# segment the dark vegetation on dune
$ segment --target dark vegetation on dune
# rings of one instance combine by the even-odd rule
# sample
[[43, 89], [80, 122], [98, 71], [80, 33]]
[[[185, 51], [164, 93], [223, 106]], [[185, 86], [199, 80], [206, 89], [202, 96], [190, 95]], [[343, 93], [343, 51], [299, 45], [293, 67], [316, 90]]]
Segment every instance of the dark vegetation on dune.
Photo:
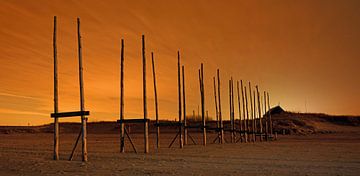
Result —
[[[273, 130], [279, 134], [302, 135], [325, 133], [340, 133], [345, 131], [350, 128], [356, 128], [360, 127], [360, 116], [335, 116], [317, 113], [298, 113], [285, 111], [276, 107], [272, 109], [271, 114], [273, 122]], [[25, 133], [53, 133], [53, 124], [46, 124], [48, 125], [36, 126], [0, 126], [0, 134]], [[119, 133], [119, 125], [115, 122], [91, 122], [87, 124], [88, 133], [92, 134], [97, 133], [101, 134], [114, 133]], [[79, 133], [80, 129], [80, 123], [60, 123], [60, 133]], [[131, 133], [141, 133], [143, 129], [143, 124], [126, 124]], [[168, 132], [172, 133], [177, 131], [177, 127], [173, 126], [161, 127], [161, 132]], [[198, 118], [188, 117], [188, 124], [193, 125], [199, 125], [201, 124], [199, 116]], [[150, 133], [155, 133], [156, 128], [152, 120], [149, 127]], [[207, 122], [207, 126], [215, 127], [217, 121], [210, 120], [210, 117]], [[230, 125], [230, 121], [224, 121], [224, 125], [226, 129]], [[202, 131], [199, 129], [189, 129], [193, 131]], [[164, 122], [172, 122], [170, 121], [161, 121]], [[234, 123], [238, 124], [238, 120]]]

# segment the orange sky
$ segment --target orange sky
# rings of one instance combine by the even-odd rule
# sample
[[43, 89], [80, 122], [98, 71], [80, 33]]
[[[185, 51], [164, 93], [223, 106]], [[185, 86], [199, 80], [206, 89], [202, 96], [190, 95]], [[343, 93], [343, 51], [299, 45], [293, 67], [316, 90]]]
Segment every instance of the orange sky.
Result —
[[[181, 50], [182, 62], [186, 66], [188, 115], [197, 107], [200, 101], [197, 69], [202, 61], [205, 65], [206, 107], [214, 117], [214, 109], [212, 79], [216, 72], [216, 68], [220, 68], [223, 86], [222, 103], [225, 119], [228, 118], [228, 106], [227, 81], [232, 75], [235, 80], [243, 79], [259, 85], [261, 90], [270, 91], [272, 105], [278, 104], [291, 111], [360, 115], [359, 102], [360, 79], [359, 75], [360, 55], [360, 1], [341, 0], [273, 0], [223, 1], [207, 0], [201, 1], [183, 0], [179, 1], [153, 0], [134, 1], [44, 0], [31, 1], [15, 0], [1, 0], [0, 8], [0, 125], [33, 125], [53, 122], [49, 115], [53, 110], [53, 70], [52, 45], [53, 15], [58, 16], [58, 42], [60, 111], [79, 110], [79, 100], [76, 25], [76, 17], [80, 17], [83, 47], [85, 98], [85, 108], [91, 111], [90, 121], [117, 120], [119, 110], [119, 69], [120, 39], [125, 38], [125, 117], [129, 118], [142, 116], [141, 33], [146, 36], [147, 59], [150, 64], [150, 52], [154, 50], [156, 59], [160, 118], [173, 119], [177, 117], [177, 50]], [[148, 100], [149, 116], [153, 117], [154, 107], [151, 68], [149, 63], [148, 68]]]

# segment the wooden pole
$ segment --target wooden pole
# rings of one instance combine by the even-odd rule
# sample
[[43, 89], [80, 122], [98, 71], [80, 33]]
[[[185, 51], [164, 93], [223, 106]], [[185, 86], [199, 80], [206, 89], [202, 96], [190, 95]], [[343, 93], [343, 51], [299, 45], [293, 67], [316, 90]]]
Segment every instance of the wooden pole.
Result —
[[202, 108], [201, 106], [202, 120], [203, 136], [203, 145], [206, 146], [206, 128], [205, 111], [205, 103], [204, 86], [204, 82], [203, 77], [204, 79], [204, 74], [203, 63], [201, 63], [201, 68], [200, 75], [201, 73], [200, 77], [201, 83], [200, 81], [201, 87], [200, 85], [201, 89], [201, 102]]
[[269, 139], [269, 135], [268, 130], [269, 132], [268, 128], [269, 130], [268, 125], [268, 116], [266, 115], [267, 109], [266, 93], [264, 90], [264, 111], [265, 125], [265, 133], [266, 141], [270, 140]]
[[269, 94], [267, 91], [267, 97], [268, 111], [269, 111], [268, 116], [269, 120], [268, 118], [269, 122], [270, 134], [272, 136], [273, 135], [273, 131], [272, 122], [270, 110], [270, 103]]
[[[178, 50], [177, 54], [178, 58], [178, 99], [179, 115], [179, 123], [181, 124], [182, 122], [182, 114], [181, 105], [182, 107], [181, 100], [181, 81], [180, 64], [180, 53]], [[180, 148], [183, 148], [183, 141], [182, 130], [182, 126], [183, 125], [179, 125], [179, 142]]]
[[144, 152], [147, 153], [149, 152], [148, 133], [148, 128], [147, 111], [147, 105], [146, 88], [146, 66], [145, 49], [145, 38], [143, 34], [142, 36], [142, 51], [143, 75], [143, 106], [144, 124]]
[[258, 90], [258, 86], [256, 86], [257, 97], [258, 101], [258, 109], [259, 115], [258, 113], [259, 117], [259, 121], [260, 133], [260, 141], [264, 140], [262, 138], [263, 129], [262, 128], [262, 119], [261, 115], [262, 117], [261, 110], [260, 95]]
[[124, 123], [122, 122], [124, 119], [124, 41], [125, 40], [121, 39], [121, 61], [120, 65], [121, 69], [120, 74], [120, 152], [123, 153], [125, 152], [125, 138]]
[[222, 145], [224, 142], [224, 137], [223, 122], [222, 118], [221, 105], [221, 95], [220, 86], [221, 88], [220, 79], [220, 74], [219, 69], [217, 69], [217, 73], [218, 89], [218, 98], [219, 108], [219, 112], [220, 128], [220, 139], [221, 137], [220, 141]]
[[238, 106], [239, 120], [240, 137], [241, 139], [242, 135], [241, 137], [241, 131], [243, 130], [242, 125], [242, 120], [241, 116], [242, 116], [241, 110], [240, 99], [239, 82], [238, 80], [237, 82], [237, 94]]
[[247, 141], [247, 135], [246, 130], [247, 128], [246, 115], [248, 113], [245, 108], [245, 98], [244, 100], [245, 96], [244, 95], [243, 82], [244, 81], [240, 80], [241, 87], [242, 97], [243, 113], [243, 121], [244, 129], [243, 127], [244, 133], [244, 138], [246, 143]]
[[[82, 57], [81, 37], [80, 32], [80, 20], [81, 19], [77, 18], [78, 44], [78, 48], [79, 66], [79, 75], [80, 93], [80, 105], [81, 111], [85, 111], [84, 100], [84, 89], [83, 76]], [[83, 115], [82, 117], [81, 115], [82, 129], [82, 159], [85, 163], [87, 160], [87, 135], [86, 126], [87, 118]]]
[[188, 143], [188, 132], [187, 125], [186, 110], [186, 101], [185, 86], [185, 75], [184, 64], [182, 67], [182, 76], [183, 92], [183, 109], [184, 125], [184, 144], [187, 145]]
[[236, 142], [236, 138], [235, 127], [235, 112], [234, 108], [235, 110], [234, 105], [234, 82], [232, 76], [231, 79], [231, 95], [232, 99], [231, 97], [232, 103], [231, 101], [232, 105], [232, 122], [233, 120], [232, 132], [234, 136], [234, 142]]
[[233, 122], [232, 113], [233, 115], [232, 110], [232, 99], [231, 90], [232, 92], [231, 87], [231, 80], [229, 80], [229, 106], [230, 110], [229, 108], [230, 123], [230, 127], [231, 139], [231, 143], [235, 142], [234, 141], [234, 137], [233, 128], [234, 125]]
[[247, 142], [247, 135], [249, 131], [249, 122], [248, 124], [249, 117], [248, 100], [246, 86], [244, 86], [245, 99], [246, 113], [246, 125], [247, 123], [245, 130], [246, 132], [245, 133], [246, 137], [245, 142]]
[[256, 140], [256, 101], [255, 90], [253, 90], [253, 98], [254, 96], [253, 101], [253, 111], [252, 126], [253, 138], [253, 142], [257, 141]]
[[214, 89], [214, 93], [215, 107], [215, 113], [216, 117], [215, 115], [216, 119], [216, 127], [219, 128], [219, 124], [218, 111], [217, 99], [216, 90], [216, 84], [215, 77], [213, 77], [213, 83]]
[[[58, 83], [57, 64], [57, 54], [56, 35], [56, 16], [54, 16], [54, 22], [53, 41], [53, 48], [54, 66], [54, 113], [58, 113]], [[54, 145], [53, 158], [54, 160], [58, 160], [59, 158], [59, 122], [57, 117], [55, 117], [54, 120]]]
[[160, 147], [160, 128], [158, 124], [159, 124], [158, 111], [158, 100], [157, 95], [156, 78], [155, 66], [154, 59], [154, 55], [152, 51], [151, 53], [152, 63], [153, 77], [154, 91], [155, 105], [155, 109], [156, 125], [157, 123], [156, 128], [156, 132], [157, 130], [156, 137], [156, 144], [158, 150]]
[[[252, 123], [250, 126], [250, 122], [252, 122], [251, 120], [254, 116], [253, 111], [254, 107], [253, 109], [253, 102], [252, 97], [251, 84], [249, 80], [249, 90], [250, 106], [250, 110], [249, 123], [248, 125], [249, 129], [252, 128]], [[254, 136], [252, 133], [252, 139], [254, 142]], [[250, 130], [253, 131], [253, 130], [254, 129]]]

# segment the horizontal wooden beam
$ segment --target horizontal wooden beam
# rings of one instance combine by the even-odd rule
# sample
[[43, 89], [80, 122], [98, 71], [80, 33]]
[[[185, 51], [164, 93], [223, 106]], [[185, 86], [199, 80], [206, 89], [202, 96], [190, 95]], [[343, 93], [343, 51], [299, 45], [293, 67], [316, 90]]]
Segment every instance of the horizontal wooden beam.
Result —
[[175, 122], [158, 122], [160, 123], [156, 123], [153, 125], [158, 126], [183, 126], [183, 123]]
[[147, 121], [148, 122], [151, 120], [149, 119], [126, 119], [122, 120], [117, 120], [117, 123], [145, 123]]
[[85, 115], [87, 116], [91, 113], [88, 111], [75, 111], [73, 112], [67, 112], [55, 113], [51, 113], [51, 117], [53, 118], [66, 117], [82, 116], [86, 116]]

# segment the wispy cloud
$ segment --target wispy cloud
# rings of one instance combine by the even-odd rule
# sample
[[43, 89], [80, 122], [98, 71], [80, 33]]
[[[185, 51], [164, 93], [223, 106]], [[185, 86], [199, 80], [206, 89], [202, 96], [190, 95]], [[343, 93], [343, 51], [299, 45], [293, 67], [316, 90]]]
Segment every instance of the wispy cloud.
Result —
[[4, 96], [18, 98], [30, 99], [34, 99], [34, 100], [39, 98], [29, 96], [14, 94], [2, 92], [0, 92], [0, 96]]

